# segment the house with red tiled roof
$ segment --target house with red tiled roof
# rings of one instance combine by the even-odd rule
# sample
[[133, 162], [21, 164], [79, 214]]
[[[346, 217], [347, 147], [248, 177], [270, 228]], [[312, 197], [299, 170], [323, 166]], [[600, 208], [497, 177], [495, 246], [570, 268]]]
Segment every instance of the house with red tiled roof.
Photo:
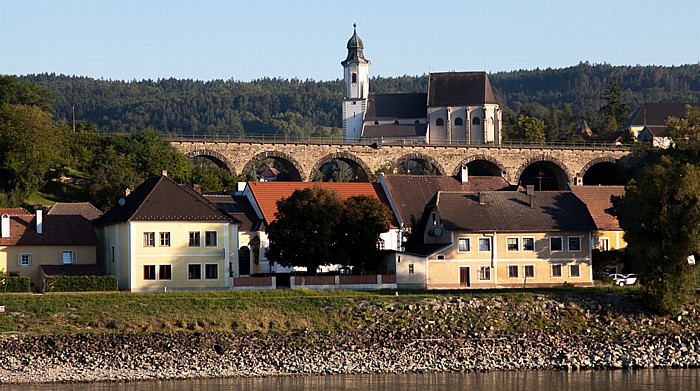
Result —
[[148, 179], [122, 199], [115, 206], [94, 222], [100, 239], [99, 260], [106, 272], [117, 277], [120, 290], [137, 291], [200, 290], [230, 289], [231, 278], [236, 276], [239, 221], [227, 214], [191, 187], [177, 184], [163, 174]]
[[43, 291], [43, 279], [47, 274], [44, 270], [69, 270], [76, 275], [89, 275], [102, 274], [96, 266], [97, 236], [89, 219], [77, 214], [45, 214], [40, 208], [34, 215], [22, 208], [2, 208], [0, 212], [0, 269], [12, 274], [29, 277], [32, 290]]
[[571, 190], [586, 206], [596, 226], [594, 234], [594, 247], [600, 250], [605, 251], [624, 248], [628, 245], [624, 239], [624, 233], [619, 224], [615, 209], [611, 201], [611, 197], [622, 197], [625, 193], [624, 186], [573, 186]]
[[[277, 209], [276, 203], [283, 198], [291, 196], [295, 190], [309, 188], [316, 186], [337, 191], [342, 199], [362, 195], [378, 199], [388, 206], [389, 202], [380, 184], [363, 182], [248, 182], [243, 193], [249, 200], [253, 208], [266, 227], [274, 220]], [[257, 253], [260, 258], [256, 260], [264, 274], [272, 271], [268, 261], [265, 256], [265, 251], [269, 244], [266, 233], [260, 230], [258, 237], [259, 242], [255, 241], [254, 246], [261, 246], [257, 248], [251, 248], [251, 252]], [[388, 232], [381, 235], [381, 241], [379, 245], [384, 249], [391, 250], [397, 249], [399, 245], [399, 234], [398, 225], [394, 217], [392, 224], [393, 228]], [[275, 271], [280, 272], [289, 270], [275, 266]]]
[[526, 191], [439, 192], [425, 210], [426, 217], [422, 226], [423, 242], [395, 254], [397, 284], [401, 288], [434, 289], [467, 289], [532, 287], [568, 284], [585, 286], [593, 283], [591, 256], [592, 233], [595, 225], [583, 203], [569, 191], [536, 191], [530, 188]]

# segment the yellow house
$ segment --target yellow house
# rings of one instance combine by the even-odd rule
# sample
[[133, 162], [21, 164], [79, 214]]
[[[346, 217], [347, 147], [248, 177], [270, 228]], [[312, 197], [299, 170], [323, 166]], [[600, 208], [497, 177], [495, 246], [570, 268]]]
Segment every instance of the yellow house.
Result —
[[231, 279], [236, 261], [239, 222], [226, 214], [192, 188], [179, 185], [164, 175], [147, 180], [96, 221], [100, 243], [99, 257], [105, 271], [116, 276], [120, 290], [137, 291], [193, 290], [228, 289], [231, 285]]
[[620, 249], [626, 248], [627, 244], [624, 238], [624, 233], [619, 224], [611, 198], [614, 196], [619, 197], [625, 194], [624, 186], [573, 186], [572, 191], [586, 206], [596, 226], [594, 234], [594, 248], [604, 251]]
[[43, 278], [42, 269], [51, 269], [49, 273], [74, 274], [101, 274], [96, 265], [97, 238], [90, 221], [81, 215], [61, 214], [44, 214], [42, 210], [37, 210], [35, 215], [21, 208], [0, 209], [0, 269], [8, 274], [29, 277], [32, 291], [43, 291]]
[[432, 289], [504, 288], [548, 286], [567, 284], [587, 286], [593, 283], [591, 260], [593, 222], [583, 203], [570, 192], [558, 191], [535, 192], [530, 188], [527, 193], [518, 191], [504, 191], [475, 193], [459, 192], [438, 192], [433, 202], [427, 207], [423, 219], [424, 226], [423, 243], [396, 254], [397, 285], [401, 288]]

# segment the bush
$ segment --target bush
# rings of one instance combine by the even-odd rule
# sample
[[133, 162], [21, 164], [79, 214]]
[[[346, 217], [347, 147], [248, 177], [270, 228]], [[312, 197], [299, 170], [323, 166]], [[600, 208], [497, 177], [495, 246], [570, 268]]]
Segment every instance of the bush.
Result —
[[12, 276], [0, 275], [0, 290], [3, 292], [30, 292], [30, 280], [28, 277]]
[[91, 291], [116, 291], [118, 288], [118, 282], [116, 276], [110, 275], [106, 276], [47, 276], [45, 282], [45, 292], [68, 292]]

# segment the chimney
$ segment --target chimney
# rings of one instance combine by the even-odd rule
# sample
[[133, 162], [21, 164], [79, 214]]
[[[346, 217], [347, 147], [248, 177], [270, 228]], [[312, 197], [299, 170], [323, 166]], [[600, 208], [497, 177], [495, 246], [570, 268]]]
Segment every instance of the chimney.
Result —
[[36, 213], [36, 230], [37, 234], [43, 234], [43, 210], [37, 208]]
[[532, 209], [533, 208], [535, 207], [534, 200], [535, 191], [534, 190], [534, 185], [527, 185], [526, 188], [526, 194], [529, 198], [529, 205]]
[[163, 176], [167, 177], [168, 175], [168, 171], [166, 170], [162, 170], [162, 176]]
[[461, 180], [462, 184], [468, 184], [468, 169], [467, 165], [462, 165], [461, 170]]
[[193, 188], [197, 193], [202, 194], [202, 189], [200, 184], [195, 184], [194, 183]]
[[2, 238], [9, 238], [10, 236], [10, 218], [9, 214], [6, 213], [2, 215], [0, 229]]
[[479, 204], [484, 205], [485, 203], [485, 196], [483, 192], [479, 192], [478, 195]]

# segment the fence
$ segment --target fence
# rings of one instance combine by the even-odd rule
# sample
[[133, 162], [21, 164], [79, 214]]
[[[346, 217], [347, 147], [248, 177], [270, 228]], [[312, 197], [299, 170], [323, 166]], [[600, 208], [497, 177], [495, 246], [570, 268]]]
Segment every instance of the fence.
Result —
[[357, 290], [397, 289], [396, 274], [381, 274], [379, 275], [350, 275], [328, 276], [292, 276], [290, 279], [290, 289], [303, 289], [326, 290], [338, 289]]
[[262, 276], [260, 277], [241, 277], [233, 278], [232, 289], [237, 290], [272, 290], [276, 289], [276, 276]]

